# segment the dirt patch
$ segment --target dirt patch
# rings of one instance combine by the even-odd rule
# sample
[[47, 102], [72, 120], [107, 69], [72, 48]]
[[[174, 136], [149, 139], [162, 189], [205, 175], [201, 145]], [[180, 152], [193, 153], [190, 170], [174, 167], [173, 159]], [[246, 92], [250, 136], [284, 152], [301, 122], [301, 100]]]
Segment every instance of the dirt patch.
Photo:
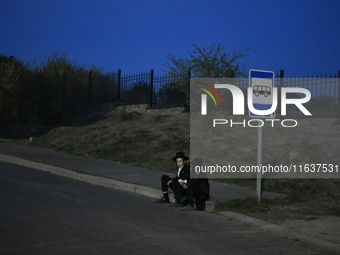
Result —
[[335, 216], [323, 216], [316, 218], [313, 216], [305, 215], [305, 219], [295, 220], [288, 220], [281, 224], [283, 226], [303, 233], [319, 238], [331, 241], [340, 244], [340, 218]]

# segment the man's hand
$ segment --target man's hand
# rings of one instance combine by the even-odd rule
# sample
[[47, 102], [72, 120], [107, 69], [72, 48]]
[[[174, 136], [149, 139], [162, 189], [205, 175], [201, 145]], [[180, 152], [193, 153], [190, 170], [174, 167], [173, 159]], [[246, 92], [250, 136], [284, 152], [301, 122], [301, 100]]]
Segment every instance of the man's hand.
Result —
[[169, 186], [172, 182], [172, 180], [170, 180], [167, 182], [167, 186]]
[[187, 189], [187, 186], [185, 182], [183, 181], [178, 182], [180, 183], [180, 185], [184, 188], [182, 189]]

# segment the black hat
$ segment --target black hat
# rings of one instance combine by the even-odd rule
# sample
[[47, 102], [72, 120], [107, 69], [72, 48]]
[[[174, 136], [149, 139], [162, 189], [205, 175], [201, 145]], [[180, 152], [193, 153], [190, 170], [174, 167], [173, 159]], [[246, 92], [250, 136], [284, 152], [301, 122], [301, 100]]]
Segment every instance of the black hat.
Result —
[[172, 158], [175, 162], [177, 158], [182, 158], [183, 160], [187, 160], [190, 158], [186, 156], [185, 155], [183, 152], [177, 152], [175, 157]]

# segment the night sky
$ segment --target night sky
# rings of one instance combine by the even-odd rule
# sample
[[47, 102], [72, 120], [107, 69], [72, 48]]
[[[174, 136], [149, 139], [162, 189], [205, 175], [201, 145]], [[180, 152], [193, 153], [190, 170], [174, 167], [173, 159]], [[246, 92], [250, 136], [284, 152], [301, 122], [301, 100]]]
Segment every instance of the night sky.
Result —
[[162, 74], [164, 69], [162, 65], [167, 62], [167, 53], [184, 58], [188, 57], [188, 51], [194, 51], [193, 43], [201, 48], [220, 43], [226, 47], [226, 52], [237, 52], [249, 48], [248, 56], [240, 59], [240, 63], [245, 65], [246, 73], [251, 69], [269, 70], [278, 73], [281, 69], [285, 69], [285, 77], [307, 76], [325, 74], [336, 74], [340, 68], [340, 0], [270, 0], [256, 1], [252, 0], [220, 1], [215, 0], [207, 1], [198, 0], [192, 1], [167, 0], [147, 1], [60, 0], [56, 1], [46, 0], [0, 0], [0, 52], [8, 56], [12, 55], [26, 64], [34, 59], [45, 62], [50, 55], [56, 52], [67, 57], [71, 61], [88, 68], [91, 63], [107, 72], [121, 69], [123, 74], [129, 74], [148, 71], [153, 68], [156, 74]]

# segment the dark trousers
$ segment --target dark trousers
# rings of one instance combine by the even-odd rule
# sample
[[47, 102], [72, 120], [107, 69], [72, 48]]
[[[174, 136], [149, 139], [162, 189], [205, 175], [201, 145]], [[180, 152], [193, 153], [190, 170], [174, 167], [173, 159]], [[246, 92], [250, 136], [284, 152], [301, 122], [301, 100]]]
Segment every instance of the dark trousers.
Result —
[[209, 201], [210, 185], [208, 179], [204, 178], [200, 179], [190, 179], [188, 185], [188, 192], [187, 196], [190, 205], [194, 206], [194, 204], [196, 205], [196, 209], [199, 210], [205, 210], [205, 203], [208, 199]]
[[[161, 180], [162, 191], [165, 192], [167, 192], [169, 187], [174, 192], [175, 198], [177, 203], [181, 203], [183, 197], [185, 197], [187, 192], [186, 191], [188, 190], [184, 189], [178, 182], [178, 179], [176, 178], [171, 178], [167, 175], [162, 175]], [[168, 187], [167, 185], [168, 181], [170, 181], [171, 179], [172, 181]], [[166, 194], [165, 196], [167, 196]]]

